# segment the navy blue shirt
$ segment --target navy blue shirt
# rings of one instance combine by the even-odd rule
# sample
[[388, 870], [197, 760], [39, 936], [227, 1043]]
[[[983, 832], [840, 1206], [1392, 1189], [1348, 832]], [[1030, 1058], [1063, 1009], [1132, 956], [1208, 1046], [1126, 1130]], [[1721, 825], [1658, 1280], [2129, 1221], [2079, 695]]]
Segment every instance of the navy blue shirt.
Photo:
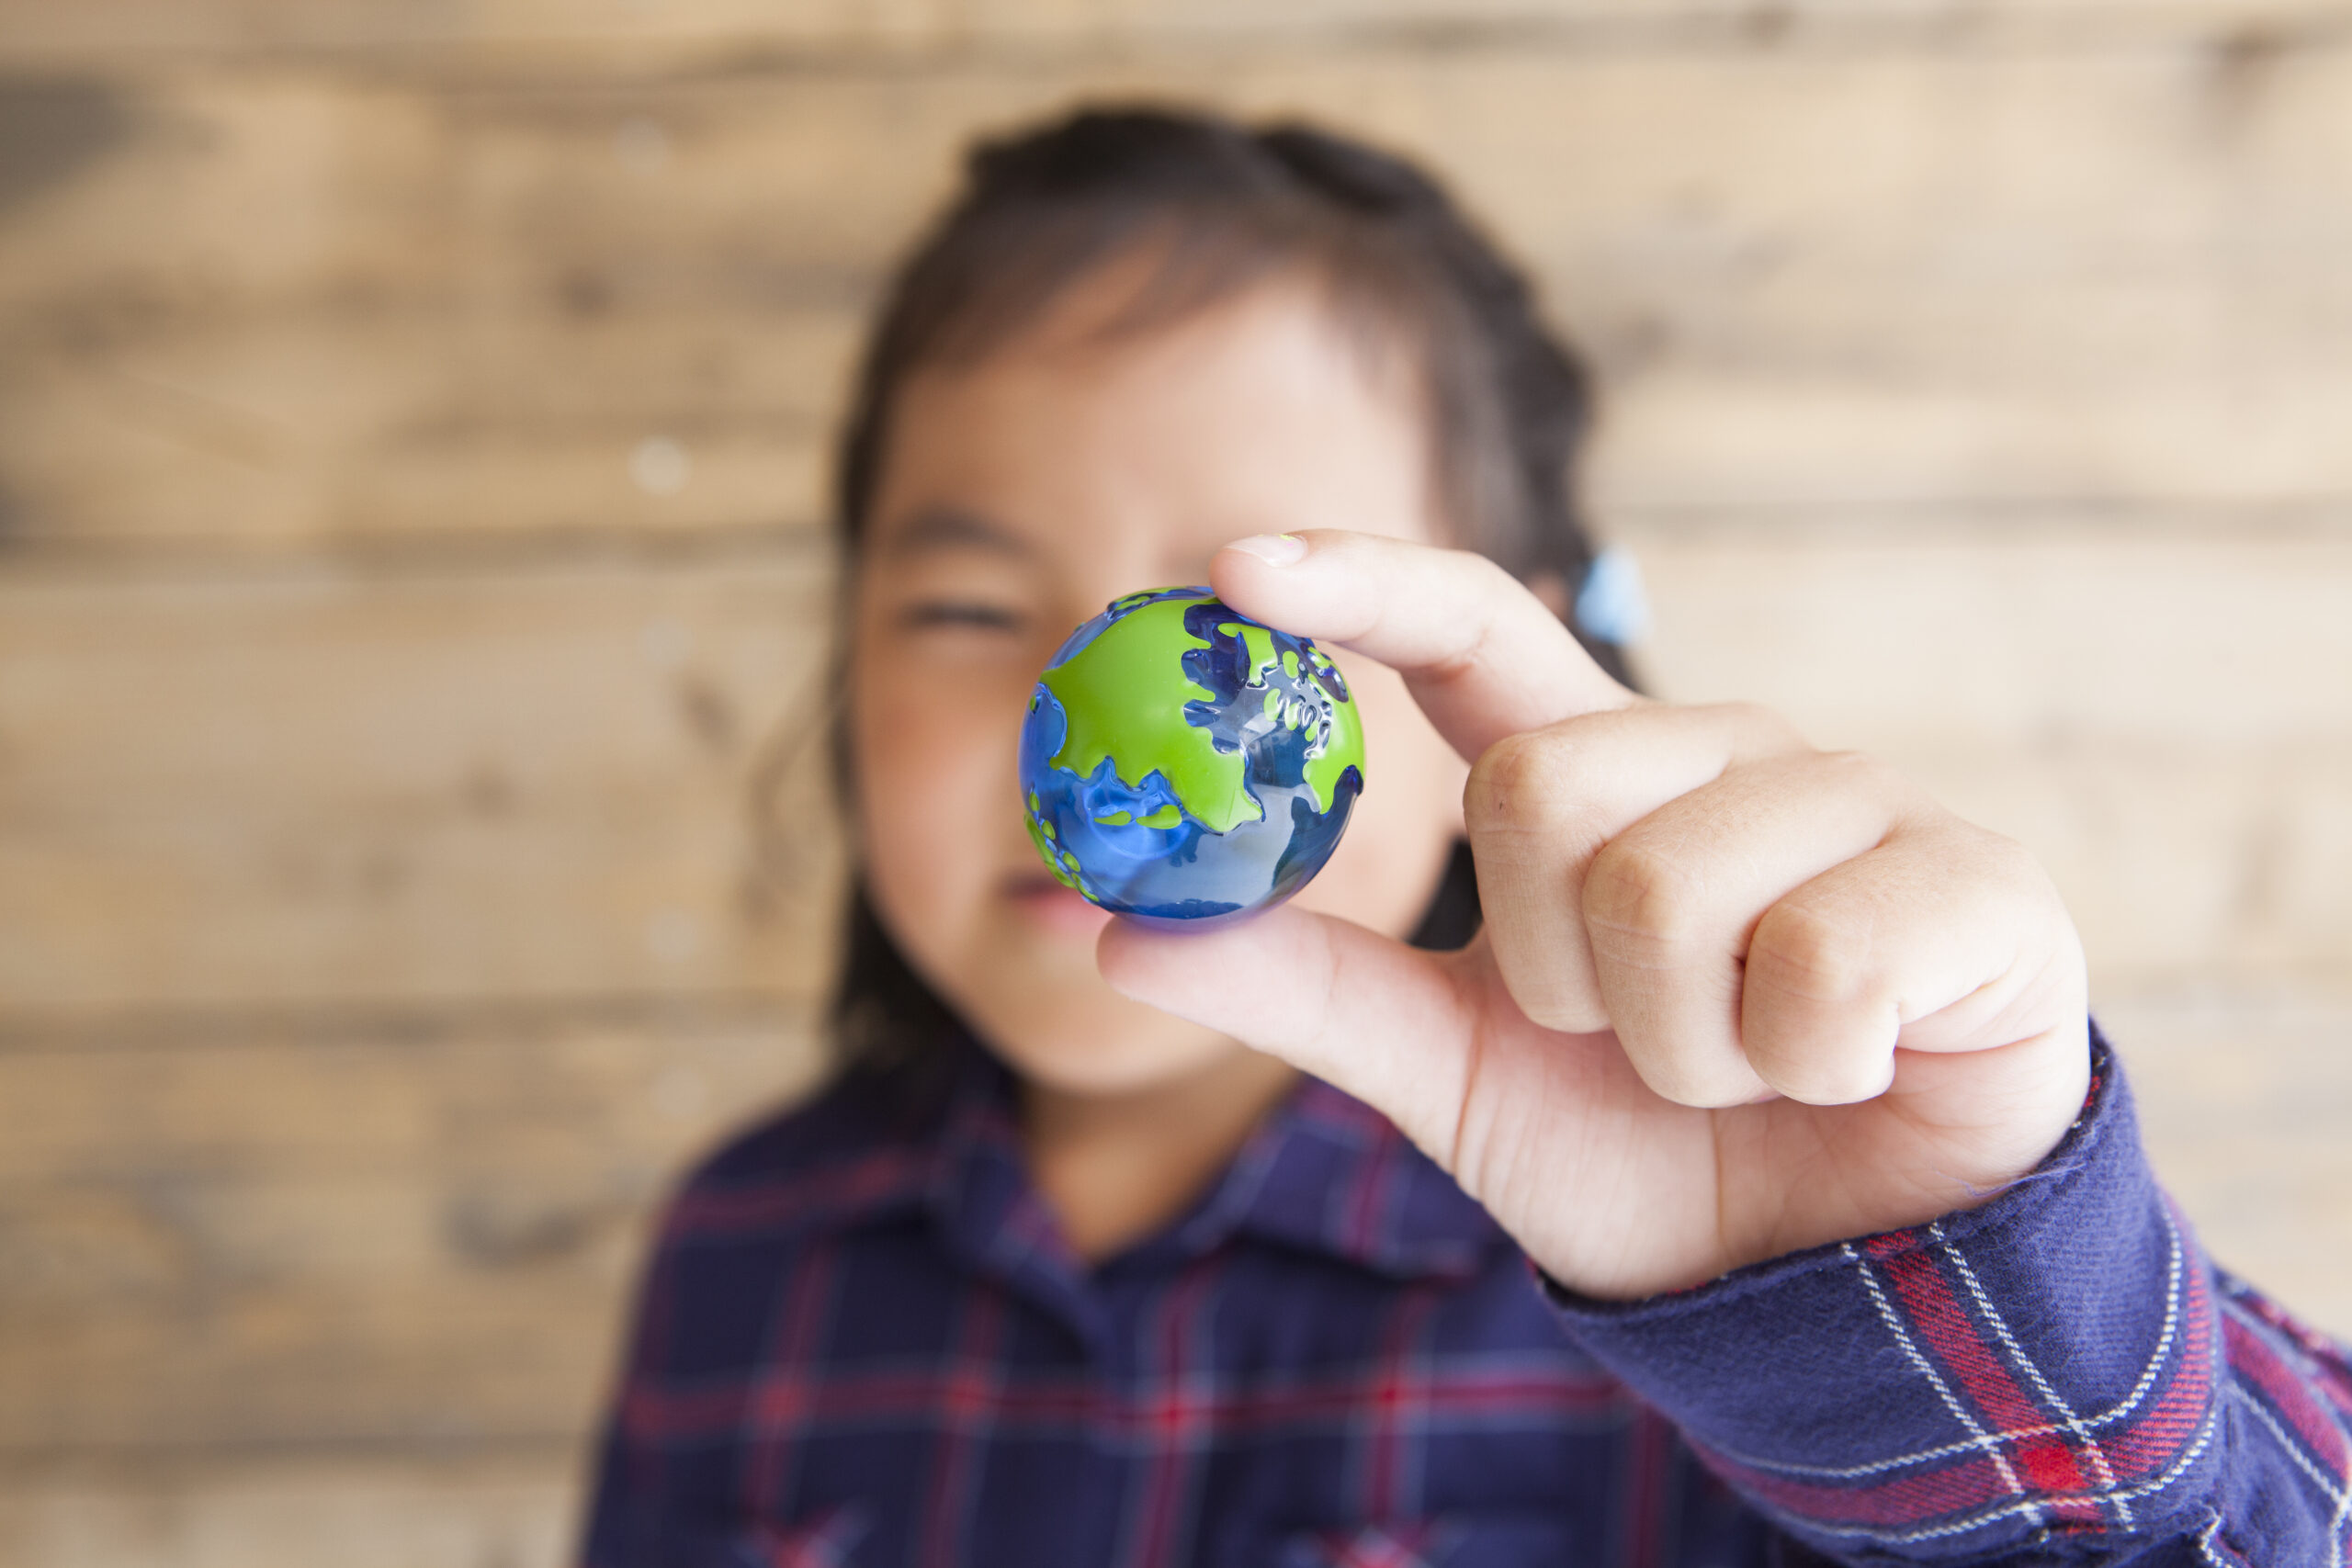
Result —
[[2212, 1269], [2145, 1170], [2124, 1089], [2104, 1051], [2086, 1113], [2041, 1169], [1984, 1206], [1934, 1224], [1773, 1259], [1693, 1290], [1628, 1304], [1582, 1301], [1546, 1284], [1492, 1221], [1377, 1114], [1323, 1084], [1302, 1082], [1190, 1212], [1138, 1246], [1090, 1268], [1069, 1251], [1023, 1168], [1005, 1070], [967, 1043], [946, 1092], [919, 1109], [878, 1081], [855, 1079], [739, 1139], [693, 1174], [662, 1225], [605, 1436], [583, 1554], [592, 1565], [975, 1564], [975, 1568], [1582, 1563], [1718, 1568], [1795, 1562], [2335, 1563], [2352, 1509], [2352, 1374], [2339, 1350]]

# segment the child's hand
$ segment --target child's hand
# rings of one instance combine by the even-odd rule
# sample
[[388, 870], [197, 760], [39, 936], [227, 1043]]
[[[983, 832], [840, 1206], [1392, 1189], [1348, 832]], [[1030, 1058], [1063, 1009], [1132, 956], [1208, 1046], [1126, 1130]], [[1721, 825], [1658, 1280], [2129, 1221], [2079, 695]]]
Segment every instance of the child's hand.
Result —
[[1747, 707], [1681, 708], [1640, 699], [1607, 678], [1533, 596], [1484, 558], [1338, 531], [1313, 532], [1304, 559], [1283, 566], [1231, 547], [1215, 559], [1214, 586], [1243, 613], [1396, 667], [1442, 735], [1474, 765], [1464, 802], [1487, 923], [1461, 954], [1423, 953], [1350, 923], [1289, 906], [1233, 928], [1176, 936], [1114, 921], [1097, 949], [1102, 974], [1121, 990], [1289, 1060], [1377, 1107], [1450, 1171], [1555, 1279], [1596, 1297], [1631, 1297], [1696, 1283], [1739, 1265], [1826, 1241], [1913, 1224], [1981, 1200], [2043, 1158], [2080, 1109], [2087, 1078], [2086, 975], [2078, 939], [2050, 880], [2019, 846], [1952, 817], [1893, 770], [1859, 756], [1813, 751], [1774, 716]]

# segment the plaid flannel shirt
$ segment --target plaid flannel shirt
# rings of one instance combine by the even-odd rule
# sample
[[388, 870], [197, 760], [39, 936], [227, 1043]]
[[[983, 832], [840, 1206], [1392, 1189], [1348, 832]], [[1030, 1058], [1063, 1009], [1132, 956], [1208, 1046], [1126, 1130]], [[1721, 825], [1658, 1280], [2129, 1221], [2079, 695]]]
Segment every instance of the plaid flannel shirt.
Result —
[[2041, 1169], [1983, 1206], [1934, 1224], [1770, 1260], [1696, 1289], [1628, 1304], [1583, 1301], [1545, 1284], [1489, 1219], [1377, 1114], [1324, 1085], [1303, 1083], [1188, 1214], [1091, 1269], [1067, 1250], [1023, 1169], [1004, 1070], [968, 1046], [944, 1100], [918, 1114], [873, 1085], [853, 1082], [738, 1139], [691, 1177], [661, 1229], [604, 1442], [583, 1554], [594, 1568], [925, 1563], [1023, 1568], [1175, 1565], [1655, 1564], [1690, 1568], [1799, 1562], [2341, 1565], [2352, 1507], [2352, 1374], [2341, 1351], [2212, 1269], [2147, 1171], [2121, 1077], [2097, 1042], [2098, 1074], [2084, 1114]]

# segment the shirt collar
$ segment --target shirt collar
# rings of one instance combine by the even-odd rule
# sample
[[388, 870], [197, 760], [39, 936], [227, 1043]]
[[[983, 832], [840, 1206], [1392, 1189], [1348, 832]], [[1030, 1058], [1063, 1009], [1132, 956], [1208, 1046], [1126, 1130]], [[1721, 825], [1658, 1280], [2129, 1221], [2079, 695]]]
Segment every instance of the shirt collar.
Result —
[[[1213, 1187], [1173, 1224], [1104, 1264], [1109, 1269], [1180, 1264], [1241, 1235], [1337, 1259], [1394, 1278], [1459, 1277], [1476, 1272], [1507, 1238], [1491, 1218], [1379, 1113], [1327, 1084], [1306, 1078], [1268, 1113]], [[989, 1053], [963, 1040], [923, 1186], [924, 1199], [955, 1251], [973, 1266], [1005, 1279], [1060, 1277], [1069, 1284], [1087, 1270], [1068, 1248], [1028, 1175], [1015, 1122], [1012, 1077]]]
[[1326, 1083], [1305, 1077], [1254, 1133], [1206, 1202], [1175, 1228], [1179, 1238], [1203, 1249], [1235, 1231], [1327, 1256], [1396, 1278], [1457, 1277], [1476, 1272], [1494, 1248], [1508, 1242], [1498, 1224], [1383, 1115]]

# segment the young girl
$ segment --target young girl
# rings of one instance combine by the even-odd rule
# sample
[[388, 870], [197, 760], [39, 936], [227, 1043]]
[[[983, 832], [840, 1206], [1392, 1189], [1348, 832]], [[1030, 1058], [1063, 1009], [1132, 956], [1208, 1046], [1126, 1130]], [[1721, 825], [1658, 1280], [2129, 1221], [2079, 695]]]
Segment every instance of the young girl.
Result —
[[[834, 743], [857, 867], [834, 1021], [846, 1056], [832, 1089], [710, 1158], [670, 1209], [644, 1288], [584, 1546], [592, 1564], [1610, 1564], [2337, 1562], [2352, 1506], [2352, 1374], [2334, 1349], [2211, 1269], [2148, 1177], [2116, 1067], [2087, 1022], [2081, 950], [2046, 876], [2013, 845], [1956, 819], [1870, 760], [1814, 752], [1769, 713], [1647, 703], [1570, 613], [1590, 556], [1569, 495], [1587, 387], [1509, 268], [1420, 173], [1340, 138], [1170, 113], [1091, 113], [978, 151], [964, 194], [897, 280], [867, 356], [841, 457], [842, 718]], [[1240, 611], [1334, 647], [1364, 712], [1367, 787], [1340, 852], [1293, 905], [1201, 935], [1115, 923], [1049, 877], [1025, 835], [1014, 782], [1016, 734], [1035, 676], [1069, 629], [1128, 591], [1205, 581]]]

